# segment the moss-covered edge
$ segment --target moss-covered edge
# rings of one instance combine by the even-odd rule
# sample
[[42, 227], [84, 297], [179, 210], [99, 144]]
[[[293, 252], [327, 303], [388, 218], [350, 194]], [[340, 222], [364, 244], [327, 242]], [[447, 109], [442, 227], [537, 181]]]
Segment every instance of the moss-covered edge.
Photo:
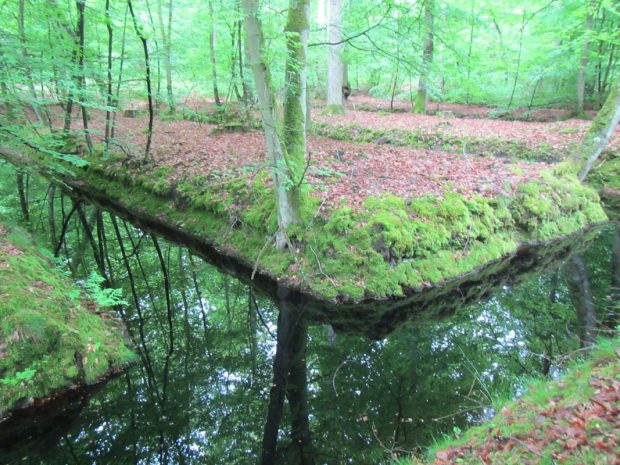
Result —
[[28, 406], [36, 400], [43, 399], [81, 384], [91, 384], [126, 366], [136, 358], [128, 347], [119, 322], [105, 311], [86, 298], [81, 290], [59, 270], [54, 267], [46, 252], [33, 245], [30, 237], [21, 230], [0, 225], [0, 419], [14, 408]]
[[[556, 147], [546, 143], [505, 139], [498, 137], [475, 137], [471, 136], [461, 137], [447, 134], [440, 130], [429, 132], [419, 130], [379, 129], [364, 127], [357, 124], [349, 124], [341, 125], [324, 122], [316, 123], [312, 127], [312, 132], [317, 135], [339, 140], [343, 140], [364, 143], [375, 143], [461, 153], [500, 157], [533, 161], [557, 162], [565, 158], [569, 150], [569, 146], [561, 147]], [[617, 153], [616, 149], [607, 149], [607, 153]]]
[[[93, 158], [87, 168], [77, 169], [74, 181], [86, 185], [131, 210], [148, 213], [166, 223], [201, 238], [220, 252], [286, 285], [328, 301], [352, 303], [361, 301], [402, 297], [462, 275], [515, 252], [519, 245], [559, 239], [584, 228], [608, 220], [595, 191], [582, 185], [569, 170], [544, 171], [540, 178], [521, 185], [513, 196], [504, 198], [464, 197], [454, 193], [445, 194], [443, 198], [429, 197], [407, 200], [391, 196], [367, 198], [358, 212], [345, 207], [318, 215], [319, 200], [310, 196], [305, 204], [303, 213], [305, 225], [290, 230], [289, 234], [300, 247], [292, 252], [280, 252], [272, 245], [276, 226], [274, 194], [268, 183], [269, 172], [262, 172], [250, 184], [243, 171], [215, 177], [194, 177], [173, 181], [172, 168], [143, 164], [132, 167], [125, 159], [107, 160]], [[40, 163], [49, 163], [49, 158], [31, 154]]]
[[[505, 438], [508, 443], [511, 438], [520, 437], [527, 443], [526, 436], [531, 432], [544, 435], [544, 430], [551, 425], [552, 420], [543, 412], [547, 410], [577, 409], [587, 403], [594, 392], [589, 382], [602, 376], [616, 380], [620, 375], [620, 335], [613, 338], [601, 339], [588, 355], [587, 359], [578, 361], [569, 366], [566, 373], [559, 380], [539, 379], [531, 381], [528, 385], [525, 393], [520, 399], [508, 401], [494, 407], [498, 414], [492, 419], [479, 426], [473, 427], [461, 434], [440, 440], [430, 447], [425, 456], [405, 460], [408, 464], [423, 465], [433, 462], [443, 451], [453, 448], [482, 452], [485, 444], [490, 437]], [[490, 450], [486, 452], [490, 463], [499, 464], [544, 463], [555, 463], [553, 454], [561, 451], [562, 445], [557, 442], [552, 441], [541, 451], [517, 444], [504, 450]], [[562, 463], [608, 463], [606, 459], [613, 455], [613, 450], [602, 447], [576, 451], [572, 457], [566, 457]], [[458, 463], [469, 464], [482, 463], [480, 457], [474, 457], [464, 452], [455, 457]], [[612, 438], [618, 431], [601, 431], [602, 424], [589, 425], [585, 423], [584, 427], [593, 427], [603, 439], [607, 435]], [[570, 426], [566, 418], [566, 428]]]

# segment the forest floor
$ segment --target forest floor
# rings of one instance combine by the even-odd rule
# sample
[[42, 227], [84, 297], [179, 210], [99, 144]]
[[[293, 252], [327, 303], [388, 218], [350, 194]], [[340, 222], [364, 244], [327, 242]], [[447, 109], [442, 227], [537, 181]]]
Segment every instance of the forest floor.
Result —
[[620, 461], [618, 454], [620, 445], [620, 338], [602, 341], [592, 354], [588, 361], [575, 365], [563, 377], [556, 381], [543, 380], [529, 386], [524, 398], [506, 404], [491, 421], [467, 431], [464, 435], [434, 446], [429, 462], [417, 459], [412, 460], [414, 465], [429, 463], [436, 465], [469, 464], [520, 465], [525, 464], [618, 465]]
[[[448, 117], [352, 110], [341, 116], [326, 116], [318, 108], [313, 111], [314, 133], [308, 137], [309, 162], [306, 179], [313, 190], [313, 195], [320, 198], [325, 209], [341, 206], [359, 207], [365, 197], [391, 194], [408, 199], [454, 191], [468, 197], [476, 196], [493, 197], [512, 194], [518, 184], [534, 179], [552, 162], [563, 158], [580, 139], [589, 126], [589, 121], [572, 119], [550, 123]], [[187, 113], [183, 117], [156, 119], [151, 152], [153, 166], [170, 167], [172, 183], [191, 177], [206, 177], [217, 183], [228, 177], [244, 176], [251, 179], [258, 170], [268, 168], [264, 134], [259, 130], [244, 132], [222, 132], [220, 125], [186, 120]], [[147, 116], [141, 111], [136, 118], [117, 117], [116, 139], [132, 154], [139, 155], [146, 141], [144, 129], [147, 125]], [[193, 102], [190, 118], [201, 121], [213, 121], [214, 110], [210, 102]], [[103, 129], [103, 115], [93, 115], [90, 126], [99, 136]], [[620, 147], [620, 130], [610, 145], [615, 151]]]

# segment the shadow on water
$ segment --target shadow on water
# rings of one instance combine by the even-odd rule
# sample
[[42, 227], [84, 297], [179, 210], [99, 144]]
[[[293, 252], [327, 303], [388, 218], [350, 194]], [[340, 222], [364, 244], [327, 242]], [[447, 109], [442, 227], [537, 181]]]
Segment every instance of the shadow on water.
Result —
[[[76, 203], [57, 189], [50, 189], [39, 180], [30, 181], [30, 225], [39, 235], [49, 239], [76, 279], [98, 271], [112, 288], [122, 288], [128, 305], [118, 308], [141, 362], [97, 388], [73, 393], [36, 410], [19, 411], [0, 425], [0, 463], [65, 463], [180, 463], [383, 463], [488, 417], [497, 398], [519, 391], [524, 376], [557, 375], [564, 355], [589, 342], [598, 329], [615, 327], [620, 245], [615, 225], [561, 242], [522, 249], [519, 254], [400, 303], [395, 301], [333, 308], [265, 281], [248, 286], [247, 270], [234, 269], [231, 263], [217, 263], [236, 279], [200, 259], [213, 259], [212, 253], [191, 241], [171, 242], [172, 232], [141, 229], [93, 206]], [[4, 185], [5, 206], [20, 212], [17, 194]]]

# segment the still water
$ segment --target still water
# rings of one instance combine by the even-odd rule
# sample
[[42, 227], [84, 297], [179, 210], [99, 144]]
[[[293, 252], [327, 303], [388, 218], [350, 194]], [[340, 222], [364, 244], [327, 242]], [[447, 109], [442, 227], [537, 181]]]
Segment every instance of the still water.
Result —
[[[119, 310], [140, 357], [139, 363], [105, 383], [81, 394], [63, 399], [38, 412], [26, 412], [0, 426], [0, 463], [22, 464], [245, 464], [258, 462], [268, 415], [277, 346], [278, 307], [270, 300], [233, 277], [224, 274], [182, 246], [145, 232], [84, 204], [83, 214], [99, 246], [92, 248], [83, 221], [71, 219], [60, 253], [76, 277], [103, 270], [114, 287], [122, 288], [127, 304]], [[618, 248], [618, 227], [609, 224], [584, 252], [517, 284], [501, 284], [488, 299], [459, 307], [450, 317], [409, 320], [383, 338], [374, 340], [309, 320], [302, 364], [305, 372], [295, 389], [289, 390], [276, 432], [277, 448], [275, 463], [301, 463], [299, 447], [290, 440], [291, 431], [305, 417], [309, 432], [304, 445], [315, 464], [387, 464], [397, 456], [417, 451], [448, 434], [459, 434], [464, 428], [488, 418], [498, 400], [521, 391], [524, 377], [559, 374], [566, 355], [576, 350], [591, 334], [593, 321], [600, 329], [615, 325], [614, 278], [614, 242]], [[55, 191], [32, 189], [31, 202], [39, 218], [32, 221], [39, 237], [51, 237], [49, 209], [40, 205], [52, 199], [59, 218], [71, 208], [71, 200]], [[287, 406], [304, 405], [301, 412]]]

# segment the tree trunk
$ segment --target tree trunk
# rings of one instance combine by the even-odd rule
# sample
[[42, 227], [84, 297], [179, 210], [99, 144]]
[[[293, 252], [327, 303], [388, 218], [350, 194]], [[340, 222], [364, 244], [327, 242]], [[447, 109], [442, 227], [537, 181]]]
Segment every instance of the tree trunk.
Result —
[[[261, 26], [258, 17], [258, 0], [243, 0], [244, 20], [246, 32], [246, 52], [249, 65], [252, 70], [265, 134], [274, 183], [278, 224], [278, 231], [276, 235], [276, 246], [283, 251], [289, 242], [285, 232], [288, 226], [301, 223], [299, 188], [302, 180], [295, 177], [296, 160], [289, 160], [285, 141], [298, 144], [300, 131], [299, 125], [304, 125], [305, 113], [297, 120], [291, 122], [292, 115], [296, 115], [300, 109], [305, 109], [301, 104], [293, 104], [294, 98], [292, 94], [288, 99], [297, 109], [289, 108], [287, 123], [289, 127], [284, 129], [289, 137], [282, 137], [282, 127], [271, 82], [270, 72], [262, 53], [263, 42]], [[305, 82], [300, 76], [305, 74], [305, 56], [301, 57], [288, 57], [296, 60], [299, 66], [286, 76], [286, 87], [289, 87], [288, 83], [297, 80], [302, 87]], [[308, 33], [292, 35], [288, 42], [302, 41]], [[309, 0], [302, 0], [303, 7], [291, 8], [307, 14]], [[301, 89], [288, 91], [289, 93], [301, 95]], [[287, 70], [291, 69], [287, 63]]]
[[208, 3], [209, 13], [211, 21], [210, 36], [209, 44], [210, 50], [210, 57], [212, 73], [213, 86], [214, 98], [217, 106], [219, 107], [222, 105], [217, 84], [217, 80], [216, 57], [215, 53], [216, 43], [216, 26], [213, 9], [212, 0], [209, 0]]
[[162, 47], [166, 80], [167, 99], [168, 109], [168, 113], [173, 114], [176, 112], [176, 107], [173, 94], [172, 83], [171, 52], [171, 40], [172, 22], [173, 0], [170, 0], [168, 4], [168, 12], [167, 25], [164, 24], [162, 0], [158, 0], [157, 6], [158, 10], [158, 20], [161, 38]]
[[426, 114], [427, 110], [428, 96], [427, 89], [430, 76], [430, 69], [433, 60], [434, 42], [434, 0], [425, 0], [424, 7], [424, 21], [426, 30], [423, 54], [422, 68], [419, 80], [418, 89], [414, 112], [421, 114]]
[[342, 86], [343, 88], [343, 64], [341, 55], [344, 48], [342, 30], [341, 5], [341, 0], [329, 0], [328, 7], [328, 41], [330, 45], [328, 47], [328, 76], [327, 105], [326, 112], [334, 114], [344, 114]]
[[80, 93], [80, 97], [79, 99], [84, 131], [84, 135], [89, 152], [92, 154], [93, 150], [93, 145], [88, 126], [88, 117], [87, 110], [83, 102], [85, 97], [84, 93], [85, 75], [84, 59], [85, 23], [85, 4], [86, 0], [76, 0], [76, 5], [78, 13], [77, 33], [78, 35], [78, 59], [79, 73], [77, 82]]
[[290, 3], [285, 31], [287, 39], [287, 48], [288, 54], [285, 72], [285, 76], [284, 131], [284, 139], [287, 155], [287, 161], [293, 182], [297, 187], [288, 187], [289, 196], [293, 198], [293, 203], [299, 204], [300, 187], [305, 166], [306, 148], [307, 89], [307, 48], [309, 32], [310, 0], [294, 0]]
[[113, 40], [113, 32], [112, 21], [110, 13], [110, 0], [106, 0], [105, 7], [105, 13], [106, 25], [108, 36], [107, 65], [107, 89], [106, 104], [107, 108], [106, 113], [104, 138], [105, 146], [105, 157], [108, 156], [109, 145], [111, 132], [112, 116], [110, 109], [112, 105], [112, 87], [113, 83], [112, 78], [112, 72]]
[[145, 35], [138, 23], [132, 4], [132, 0], [128, 0], [128, 7], [132, 18], [135, 31], [143, 46], [145, 65], [145, 78], [147, 90], [149, 117], [147, 132], [147, 139], [144, 158], [148, 158], [149, 156], [153, 130], [154, 112], [152, 94], [150, 63], [147, 40]]
[[573, 152], [572, 159], [578, 170], [578, 178], [583, 181], [607, 144], [609, 140], [620, 120], [620, 76], [618, 76], [612, 85], [606, 101], [580, 143]]
[[[584, 114], [585, 88], [586, 74], [589, 58], [590, 34], [593, 27], [593, 19], [592, 14], [589, 10], [586, 20], [585, 36], [581, 55], [577, 81], [577, 97], [576, 116], [583, 116]], [[591, 6], [589, 3], [586, 7], [590, 10]]]
[[24, 175], [23, 171], [18, 170], [16, 177], [19, 197], [23, 220], [27, 222], [30, 221], [29, 208], [29, 204], [26, 192], [27, 190], [25, 187], [24, 179]]
[[576, 311], [579, 330], [580, 346], [587, 347], [594, 344], [596, 337], [596, 315], [594, 305], [593, 298], [587, 273], [581, 254], [577, 254], [570, 258], [566, 266], [568, 286], [571, 298]]

